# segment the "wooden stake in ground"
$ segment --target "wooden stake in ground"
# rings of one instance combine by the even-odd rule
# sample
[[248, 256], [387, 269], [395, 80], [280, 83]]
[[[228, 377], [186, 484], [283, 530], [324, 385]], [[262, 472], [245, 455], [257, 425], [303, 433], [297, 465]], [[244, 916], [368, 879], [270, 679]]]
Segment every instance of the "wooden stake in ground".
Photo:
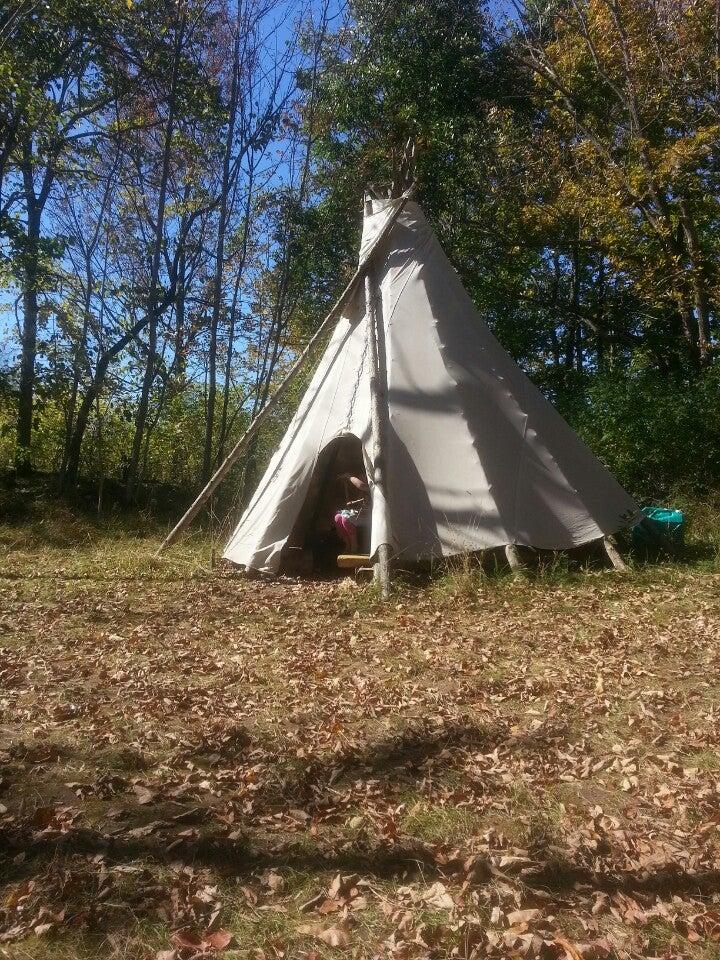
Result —
[[507, 544], [504, 549], [505, 555], [513, 574], [518, 575], [524, 575], [525, 571], [525, 568], [517, 548], [515, 544]]
[[235, 463], [242, 455], [258, 432], [263, 423], [278, 404], [305, 365], [314, 348], [322, 339], [344, 306], [348, 303], [355, 291], [360, 280], [364, 278], [374, 252], [384, 240], [416, 189], [414, 184], [403, 195], [379, 232], [345, 289], [271, 398], [254, 419], [220, 466], [160, 546], [158, 553], [162, 553], [166, 548], [176, 541], [225, 477]]
[[[381, 293], [377, 286], [374, 269], [372, 263], [365, 274], [365, 296], [368, 349], [371, 367], [370, 380], [371, 420], [373, 459], [373, 488], [372, 505], [373, 512], [386, 509], [386, 465], [388, 404], [384, 341], [384, 329]], [[390, 590], [390, 552], [388, 543], [381, 543], [378, 547], [374, 572], [375, 580], [379, 587], [382, 600], [388, 599]]]
[[615, 570], [622, 571], [626, 571], [627, 567], [616, 547], [613, 537], [605, 536], [602, 541], [606, 554]]

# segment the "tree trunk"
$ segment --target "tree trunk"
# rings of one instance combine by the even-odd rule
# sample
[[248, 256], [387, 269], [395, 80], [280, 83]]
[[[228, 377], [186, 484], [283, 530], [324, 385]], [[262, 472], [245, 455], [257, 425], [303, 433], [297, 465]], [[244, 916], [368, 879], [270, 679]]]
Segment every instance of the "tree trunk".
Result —
[[228, 125], [224, 152], [214, 276], [213, 283], [208, 366], [208, 390], [202, 473], [202, 486], [206, 484], [211, 475], [213, 466], [213, 446], [217, 389], [217, 352], [218, 332], [223, 304], [222, 288], [225, 248], [225, 238], [228, 216], [229, 194], [231, 186], [231, 164], [236, 122], [239, 72], [239, 25], [237, 23], [234, 42], [233, 65], [229, 106]]
[[[170, 287], [159, 303], [155, 303], [155, 307], [152, 317], [147, 313], [109, 347], [100, 353], [92, 380], [78, 410], [74, 428], [68, 446], [67, 463], [65, 473], [62, 479], [62, 490], [69, 491], [77, 481], [82, 444], [92, 406], [100, 395], [110, 363], [136, 339], [153, 318], [156, 323], [177, 297], [178, 272], [177, 261], [170, 272]], [[186, 234], [182, 233], [179, 239], [180, 244], [186, 243]], [[179, 251], [177, 260], [181, 260]]]
[[21, 360], [18, 403], [16, 468], [19, 473], [28, 473], [32, 469], [31, 448], [36, 366], [38, 315], [38, 288], [40, 261], [40, 242], [41, 210], [37, 202], [34, 187], [30, 144], [25, 147], [22, 168], [27, 217], [27, 227], [22, 286], [23, 318], [21, 342]]
[[99, 397], [110, 362], [114, 355], [108, 351], [100, 357], [91, 383], [78, 408], [74, 426], [68, 445], [66, 465], [62, 483], [63, 489], [70, 490], [76, 485], [79, 473], [82, 444], [93, 405]]
[[700, 242], [692, 215], [686, 201], [681, 198], [678, 203], [680, 212], [680, 216], [686, 240], [691, 269], [691, 277], [694, 295], [697, 327], [697, 344], [701, 363], [707, 363], [710, 344], [710, 307], [703, 267], [703, 255]]
[[228, 420], [229, 401], [235, 333], [240, 286], [246, 263], [248, 246], [253, 191], [254, 165], [251, 165], [247, 187], [247, 191], [244, 214], [243, 237], [240, 260], [236, 267], [236, 274], [229, 322], [227, 351], [225, 360], [224, 383], [220, 427], [216, 463], [223, 462], [229, 427]]
[[23, 281], [23, 306], [22, 349], [18, 404], [16, 467], [19, 473], [29, 473], [32, 467], [30, 446], [31, 448], [37, 345], [38, 301], [37, 292], [37, 246], [34, 252], [28, 252], [28, 260]]
[[203, 459], [201, 479], [203, 487], [209, 478], [212, 467], [212, 454], [217, 386], [217, 318], [213, 311], [210, 321], [210, 334], [208, 360], [208, 384], [206, 404], [205, 434], [203, 448]]
[[73, 374], [66, 418], [66, 428], [60, 472], [60, 476], [64, 477], [66, 471], [70, 440], [73, 430], [77, 405], [77, 400], [81, 377], [81, 359], [86, 354], [87, 339], [90, 323], [90, 316], [92, 300], [92, 279], [89, 258], [86, 264], [86, 288], [83, 309], [83, 324], [80, 342], [73, 354]]
[[186, 270], [186, 254], [185, 245], [183, 241], [178, 261], [178, 283], [175, 301], [175, 354], [174, 358], [175, 374], [178, 385], [178, 389], [182, 389], [186, 373], [187, 361], [186, 355], [185, 332], [186, 306], [186, 288], [185, 284]]
[[[66, 471], [69, 444], [73, 429], [78, 398], [83, 372], [89, 373], [88, 338], [91, 329], [93, 296], [95, 291], [95, 279], [93, 258], [98, 246], [103, 225], [123, 154], [119, 151], [109, 171], [105, 184], [99, 212], [94, 232], [88, 240], [83, 236], [82, 245], [84, 262], [85, 288], [83, 300], [83, 324], [80, 338], [73, 351], [71, 388], [66, 414], [66, 426], [59, 475], [62, 481]], [[103, 266], [101, 275], [100, 298], [104, 305], [107, 276], [109, 236], [105, 236]], [[99, 323], [102, 327], [102, 309]]]
[[565, 366], [569, 372], [577, 367], [580, 318], [580, 265], [579, 244], [575, 242], [572, 249], [572, 259], [573, 267], [570, 309], [570, 319], [566, 335]]
[[228, 430], [228, 415], [230, 387], [232, 372], [232, 363], [234, 348], [235, 331], [237, 304], [233, 303], [229, 313], [228, 342], [225, 363], [223, 390], [217, 450], [216, 462], [221, 462], [224, 458], [224, 453]]
[[152, 261], [147, 304], [147, 312], [149, 332], [149, 353], [142, 385], [141, 396], [135, 421], [135, 429], [126, 487], [126, 499], [132, 499], [138, 478], [138, 470], [151, 390], [155, 374], [159, 280], [161, 259], [164, 236], [164, 227], [172, 148], [172, 140], [175, 126], [177, 86], [186, 14], [178, 14], [173, 54], [173, 61], [168, 100], [168, 113], [164, 134], [162, 169], [160, 181]]
[[605, 257], [601, 253], [597, 282], [597, 300], [596, 321], [597, 331], [595, 337], [596, 361], [598, 370], [601, 371], [605, 368], [606, 363], [605, 348], [605, 316], [606, 270]]
[[135, 427], [125, 494], [127, 502], [131, 502], [135, 495], [139, 481], [139, 465], [150, 402], [150, 398], [156, 370], [157, 338], [157, 328], [156, 307], [153, 303], [150, 308], [151, 318], [148, 327], [148, 353], [138, 406], [135, 419]]
[[[292, 309], [286, 309], [290, 283], [291, 263], [292, 222], [289, 212], [284, 225], [282, 266], [268, 339], [263, 355], [257, 382], [257, 393], [252, 413], [253, 417], [262, 409], [267, 401], [275, 368], [280, 356], [283, 335], [290, 320]], [[306, 198], [310, 169], [310, 161], [312, 152], [318, 76], [320, 64], [320, 54], [327, 28], [328, 4], [326, 0], [322, 9], [321, 23], [315, 38], [312, 77], [305, 124], [308, 131], [305, 154], [298, 185], [297, 205], [301, 208]]]
[[[146, 315], [140, 319], [108, 348], [100, 354], [92, 380], [78, 409], [75, 425], [68, 447], [67, 467], [62, 483], [63, 490], [70, 490], [77, 481], [82, 443], [92, 406], [99, 396], [110, 364], [143, 330], [150, 320], [150, 316]], [[177, 278], [173, 271], [173, 281], [170, 289], [160, 305], [156, 305], [155, 320], [168, 308], [175, 297]]]

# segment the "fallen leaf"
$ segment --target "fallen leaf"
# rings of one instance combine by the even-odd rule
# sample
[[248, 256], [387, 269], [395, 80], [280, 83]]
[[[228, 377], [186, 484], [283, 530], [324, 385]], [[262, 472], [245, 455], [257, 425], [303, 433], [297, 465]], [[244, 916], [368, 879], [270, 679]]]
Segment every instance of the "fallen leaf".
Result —
[[285, 887], [285, 881], [281, 875], [273, 871], [272, 871], [263, 878], [266, 886], [274, 893], [280, 892]]
[[443, 909], [451, 910], [455, 908], [455, 903], [452, 897], [448, 892], [446, 887], [443, 883], [438, 881], [432, 885], [421, 894], [421, 899], [428, 905]]
[[542, 910], [535, 908], [529, 908], [531, 909], [515, 910], [507, 914], [507, 920], [510, 927], [513, 927], [531, 923], [542, 915]]
[[154, 801], [157, 796], [157, 792], [138, 784], [133, 785], [133, 790], [136, 794], [137, 802], [141, 805], [145, 805]]
[[350, 936], [345, 925], [336, 925], [321, 932], [317, 935], [318, 939], [332, 947], [345, 947], [349, 945], [350, 941]]
[[225, 950], [231, 943], [233, 939], [233, 935], [229, 932], [224, 930], [219, 930], [206, 934], [203, 941], [208, 944], [214, 949], [218, 951]]
[[349, 945], [350, 939], [347, 924], [340, 923], [325, 929], [321, 926], [317, 924], [306, 924], [296, 928], [301, 935], [311, 936], [332, 947], [343, 947]]

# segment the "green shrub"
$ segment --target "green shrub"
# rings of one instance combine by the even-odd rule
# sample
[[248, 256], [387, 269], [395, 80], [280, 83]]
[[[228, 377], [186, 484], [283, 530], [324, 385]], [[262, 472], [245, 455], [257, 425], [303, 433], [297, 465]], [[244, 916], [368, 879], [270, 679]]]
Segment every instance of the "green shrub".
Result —
[[588, 386], [583, 403], [575, 405], [568, 413], [573, 424], [588, 444], [627, 489], [644, 504], [686, 497], [704, 497], [720, 488], [720, 368], [715, 367], [694, 381], [670, 380], [648, 372], [628, 373], [623, 376], [596, 376]]

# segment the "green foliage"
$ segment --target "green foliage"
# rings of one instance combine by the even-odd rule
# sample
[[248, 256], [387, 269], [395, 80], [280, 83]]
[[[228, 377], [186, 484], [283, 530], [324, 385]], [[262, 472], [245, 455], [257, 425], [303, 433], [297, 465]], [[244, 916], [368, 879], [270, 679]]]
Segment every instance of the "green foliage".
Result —
[[[225, 239], [216, 377], [221, 394], [210, 426], [217, 446], [230, 301], [238, 304], [230, 375], [231, 444], [267, 384], [258, 371], [278, 343], [298, 351], [356, 265], [362, 190], [368, 184], [384, 189], [396, 178], [407, 139], [416, 142], [418, 198], [468, 291], [502, 343], [630, 490], [643, 500], [702, 495], [720, 485], [718, 265], [718, 103], [715, 4], [601, 0], [526, 5], [520, 20], [500, 33], [484, 0], [351, 0], [343, 15], [307, 28], [293, 95], [278, 96], [262, 121], [255, 114], [260, 91], [251, 83], [243, 94], [231, 151], [232, 169], [247, 168], [248, 197], [234, 188]], [[192, 220], [184, 249], [186, 285], [182, 326], [171, 297], [163, 309], [140, 471], [150, 483], [196, 486], [207, 422], [208, 310], [219, 226], [217, 192], [229, 115], [228, 37], [234, 4], [129, 0], [59, 0], [48, 5], [28, 5], [0, 54], [0, 259], [2, 278], [38, 288], [40, 307], [33, 454], [38, 469], [56, 471], [77, 406], [72, 384], [83, 397], [102, 348], [125, 331], [146, 309], [172, 67], [183, 10], [192, 13], [179, 64], [158, 296], [170, 291], [181, 228]], [[144, 330], [114, 359], [89, 420], [80, 470], [86, 478], [124, 477], [150, 341]], [[39, 236], [31, 237], [20, 175], [23, 137], [31, 146], [36, 192], [48, 172], [54, 185]], [[300, 386], [255, 446], [251, 463], [237, 472], [235, 493], [246, 496], [299, 396]], [[0, 464], [13, 463], [17, 365], [13, 356], [4, 378], [0, 409]], [[289, 67], [253, 48], [240, 73], [268, 77]], [[85, 268], [90, 260], [93, 290], [87, 301]], [[88, 255], [83, 243], [98, 227], [97, 242]], [[270, 378], [277, 381], [288, 363], [283, 355]]]
[[699, 497], [720, 488], [720, 370], [714, 368], [695, 381], [663, 378], [650, 371], [631, 372], [621, 376], [598, 376], [591, 381], [584, 403], [576, 403], [573, 419], [582, 436], [592, 448], [611, 468], [619, 480], [644, 503], [673, 502], [673, 498], [686, 493]]
[[556, 17], [527, 17], [525, 33], [515, 41], [519, 55], [529, 62], [534, 75], [535, 124], [527, 139], [529, 155], [544, 163], [544, 175], [527, 195], [526, 220], [533, 234], [576, 236], [589, 262], [599, 254], [606, 258], [605, 293], [620, 284], [631, 297], [623, 316], [592, 318], [626, 348], [635, 340], [656, 369], [683, 368], [686, 372], [712, 355], [712, 327], [717, 331], [717, 268], [711, 251], [717, 246], [720, 208], [715, 188], [717, 161], [717, 94], [713, 72], [702, 68], [714, 58], [715, 11], [712, 4], [649, 4], [641, 0], [586, 0], [558, 9]]
[[[362, 187], [369, 183], [385, 188], [395, 176], [408, 138], [416, 142], [419, 197], [466, 282], [478, 284], [477, 259], [468, 260], [467, 217], [475, 218], [486, 191], [478, 186], [488, 178], [488, 109], [499, 91], [500, 81], [490, 53], [489, 26], [476, 0], [435, 0], [408, 5], [367, 0], [357, 0], [351, 6], [354, 24], [327, 40], [317, 110], [313, 118], [314, 184], [320, 198], [314, 216], [322, 226], [325, 248], [316, 243], [314, 271], [337, 271], [337, 261], [356, 245]], [[340, 257], [327, 254], [328, 248], [337, 250]]]
[[[156, 409], [151, 410], [151, 417], [157, 418], [157, 424], [148, 435], [143, 473], [150, 486], [167, 486], [183, 490], [186, 497], [194, 487], [200, 471], [205, 420], [204, 398], [200, 390], [188, 390], [177, 394], [165, 404], [158, 418]], [[81, 466], [81, 475], [96, 484], [102, 479], [113, 477], [121, 481], [127, 468], [127, 454], [131, 440], [133, 427], [131, 410], [111, 399], [102, 399], [93, 415]], [[66, 426], [64, 401], [41, 394], [36, 405], [32, 452], [33, 462], [40, 473], [53, 473], [58, 470]], [[14, 430], [15, 407], [10, 397], [0, 400], [0, 472], [11, 470], [15, 455]], [[234, 425], [228, 443], [234, 443], [244, 428], [246, 420], [239, 418]]]
[[[316, 183], [322, 199], [314, 211], [319, 237], [343, 237], [343, 252], [358, 223], [358, 193], [364, 183], [389, 184], [408, 136], [417, 142], [419, 198], [471, 295], [502, 342], [628, 487], [643, 499], [670, 497], [681, 489], [695, 494], [718, 485], [718, 375], [712, 359], [718, 340], [716, 249], [719, 214], [716, 183], [717, 110], [713, 75], [701, 66], [714, 58], [712, 4], [672, 7], [627, 0], [617, 5], [606, 0], [526, 8], [522, 25], [495, 42], [483, 3], [456, 0], [408, 5], [357, 0], [352, 4], [353, 26], [328, 42], [315, 129]], [[332, 257], [317, 239], [306, 247], [305, 282], [334, 270]]]

